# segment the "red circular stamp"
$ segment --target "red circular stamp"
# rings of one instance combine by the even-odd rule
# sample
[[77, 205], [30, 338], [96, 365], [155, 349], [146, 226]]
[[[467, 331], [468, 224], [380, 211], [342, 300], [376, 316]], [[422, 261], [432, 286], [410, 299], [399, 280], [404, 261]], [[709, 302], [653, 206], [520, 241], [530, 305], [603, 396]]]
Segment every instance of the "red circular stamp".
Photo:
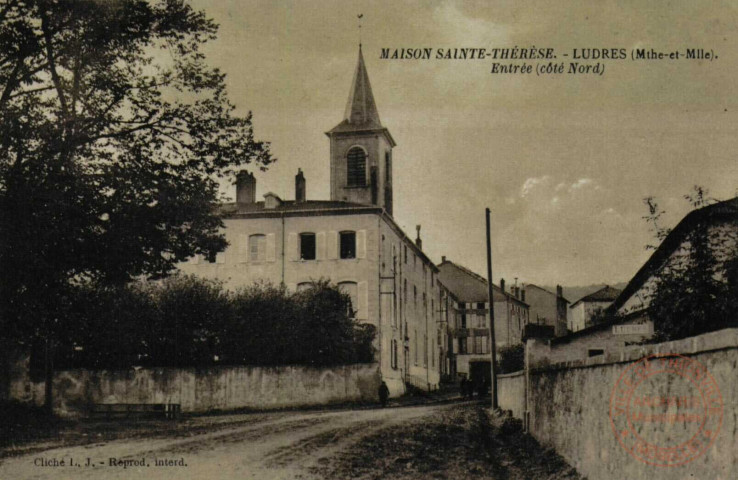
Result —
[[650, 465], [666, 467], [683, 465], [703, 455], [714, 442], [721, 427], [723, 415], [723, 399], [716, 381], [703, 365], [692, 359], [676, 354], [661, 354], [648, 356], [631, 364], [620, 376], [612, 391], [610, 401], [609, 416], [612, 430], [620, 445], [635, 458]]

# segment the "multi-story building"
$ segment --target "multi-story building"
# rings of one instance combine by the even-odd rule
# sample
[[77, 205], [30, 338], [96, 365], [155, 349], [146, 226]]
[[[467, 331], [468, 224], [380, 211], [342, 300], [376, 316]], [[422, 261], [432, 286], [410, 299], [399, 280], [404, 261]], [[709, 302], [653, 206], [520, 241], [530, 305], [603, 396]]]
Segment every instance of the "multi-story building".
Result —
[[[483, 374], [489, 383], [491, 356], [490, 325], [490, 313], [487, 280], [470, 270], [443, 257], [442, 262], [438, 265], [440, 281], [448, 290], [450, 310], [449, 325], [452, 343], [449, 353], [455, 366], [450, 370], [458, 375], [476, 377]], [[529, 322], [528, 306], [522, 298], [522, 290], [516, 290], [517, 294], [505, 292], [503, 288], [493, 285], [495, 340], [498, 353], [501, 348], [521, 343], [523, 327]]]
[[529, 306], [530, 322], [534, 324], [551, 326], [554, 327], [554, 334], [558, 337], [566, 335], [568, 330], [567, 323], [568, 301], [563, 296], [563, 292], [562, 287], [557, 285], [555, 293], [533, 284], [526, 284], [523, 291], [525, 296], [524, 299]]
[[593, 317], [601, 313], [617, 299], [622, 291], [606, 285], [600, 289], [579, 299], [570, 306], [569, 319], [569, 330], [575, 332], [586, 328], [592, 326], [593, 322]]
[[360, 50], [345, 116], [337, 126], [326, 133], [330, 141], [330, 157], [331, 199], [322, 201], [306, 200], [306, 179], [300, 170], [295, 179], [295, 200], [284, 200], [272, 192], [264, 194], [264, 201], [255, 201], [256, 181], [252, 174], [244, 172], [238, 176], [236, 202], [221, 206], [228, 246], [225, 251], [210, 258], [196, 257], [180, 267], [184, 272], [221, 280], [231, 289], [262, 281], [285, 285], [290, 290], [305, 288], [317, 279], [329, 279], [350, 295], [357, 319], [377, 326], [376, 356], [381, 376], [394, 396], [403, 393], [407, 383], [426, 389], [437, 388], [442, 367], [446, 364], [445, 339], [442, 329], [445, 312], [442, 306], [443, 288], [438, 281], [438, 269], [422, 250], [420, 238], [412, 241], [393, 219], [392, 168], [392, 150], [396, 144], [388, 129], [381, 124], [362, 54]]

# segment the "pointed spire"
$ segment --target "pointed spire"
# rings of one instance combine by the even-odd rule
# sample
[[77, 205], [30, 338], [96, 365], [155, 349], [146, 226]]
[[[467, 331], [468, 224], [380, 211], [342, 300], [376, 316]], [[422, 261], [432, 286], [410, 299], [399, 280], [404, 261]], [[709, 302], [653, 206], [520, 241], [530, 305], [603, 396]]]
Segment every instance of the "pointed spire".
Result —
[[344, 121], [352, 125], [373, 128], [381, 128], [381, 124], [375, 101], [372, 92], [368, 75], [363, 58], [362, 50], [360, 44], [358, 60], [345, 112]]

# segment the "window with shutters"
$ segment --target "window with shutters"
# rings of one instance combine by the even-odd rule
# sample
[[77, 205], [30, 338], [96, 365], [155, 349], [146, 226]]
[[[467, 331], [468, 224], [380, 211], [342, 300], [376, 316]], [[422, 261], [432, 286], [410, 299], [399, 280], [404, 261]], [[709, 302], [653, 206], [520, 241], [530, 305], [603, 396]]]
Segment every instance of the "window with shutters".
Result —
[[366, 186], [366, 153], [361, 147], [352, 147], [347, 154], [347, 185], [351, 187], [361, 187]]
[[356, 232], [352, 231], [344, 231], [340, 233], [340, 259], [352, 259], [356, 258]]
[[266, 260], [266, 235], [260, 234], [249, 235], [249, 260], [252, 262], [261, 262]]
[[467, 354], [467, 338], [465, 337], [460, 337], [458, 340], [458, 353], [461, 354]]
[[313, 233], [300, 233], [300, 260], [316, 260], [316, 235]]
[[355, 318], [358, 305], [358, 287], [356, 282], [339, 282], [338, 285], [339, 290], [349, 296], [348, 315], [351, 318]]

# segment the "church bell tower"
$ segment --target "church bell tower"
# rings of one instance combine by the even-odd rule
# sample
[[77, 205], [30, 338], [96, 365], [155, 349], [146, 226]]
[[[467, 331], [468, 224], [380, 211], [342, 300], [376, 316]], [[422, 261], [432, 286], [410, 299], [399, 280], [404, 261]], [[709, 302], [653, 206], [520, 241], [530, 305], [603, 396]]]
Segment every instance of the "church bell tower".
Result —
[[343, 120], [335, 127], [326, 133], [330, 140], [331, 170], [331, 200], [382, 206], [391, 216], [393, 209], [392, 178], [392, 149], [396, 145], [387, 128], [382, 126], [374, 99], [360, 45], [357, 65], [355, 71]]

